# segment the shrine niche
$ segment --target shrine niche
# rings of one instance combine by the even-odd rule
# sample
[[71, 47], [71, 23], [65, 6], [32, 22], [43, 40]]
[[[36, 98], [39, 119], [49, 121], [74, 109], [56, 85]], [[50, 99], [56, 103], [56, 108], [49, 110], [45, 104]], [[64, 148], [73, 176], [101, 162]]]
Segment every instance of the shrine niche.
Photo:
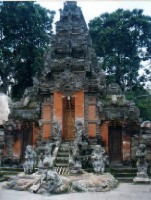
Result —
[[[18, 102], [14, 104], [11, 121], [15, 124], [17, 120], [20, 125], [19, 131], [20, 139], [16, 142], [13, 135], [17, 134], [15, 126], [10, 133], [6, 128], [4, 133], [10, 135], [13, 141], [11, 149], [17, 148], [21, 153], [17, 159], [23, 161], [23, 157], [25, 152], [25, 144], [34, 146], [38, 152], [44, 154], [46, 143], [55, 143], [56, 149], [53, 158], [53, 162], [56, 167], [69, 167], [69, 158], [70, 144], [75, 144], [76, 136], [75, 126], [77, 121], [80, 121], [82, 125], [82, 147], [79, 147], [79, 151], [84, 158], [80, 162], [80, 167], [89, 164], [89, 159], [96, 145], [102, 145], [109, 157], [110, 164], [123, 164], [131, 162], [132, 155], [132, 141], [133, 133], [139, 134], [139, 129], [135, 129], [140, 126], [139, 110], [132, 101], [128, 101], [117, 83], [106, 85], [105, 74], [101, 68], [99, 63], [99, 59], [96, 55], [89, 32], [80, 7], [73, 1], [68, 1], [64, 3], [64, 9], [60, 11], [60, 19], [56, 24], [56, 32], [53, 36], [51, 43], [51, 50], [48, 50], [45, 55], [43, 70], [40, 77], [34, 77], [33, 82], [33, 87], [26, 89], [23, 98]], [[16, 143], [19, 142], [20, 146]]]

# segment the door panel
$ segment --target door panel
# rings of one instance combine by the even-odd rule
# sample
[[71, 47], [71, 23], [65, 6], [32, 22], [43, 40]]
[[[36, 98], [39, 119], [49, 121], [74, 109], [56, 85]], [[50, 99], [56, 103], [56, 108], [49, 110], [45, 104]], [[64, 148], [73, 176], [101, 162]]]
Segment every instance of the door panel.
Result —
[[72, 96], [69, 100], [67, 98], [63, 98], [63, 139], [66, 140], [73, 140], [74, 138], [74, 134], [75, 118], [75, 100]]
[[109, 157], [110, 163], [121, 163], [121, 135], [122, 131], [121, 127], [109, 127]]

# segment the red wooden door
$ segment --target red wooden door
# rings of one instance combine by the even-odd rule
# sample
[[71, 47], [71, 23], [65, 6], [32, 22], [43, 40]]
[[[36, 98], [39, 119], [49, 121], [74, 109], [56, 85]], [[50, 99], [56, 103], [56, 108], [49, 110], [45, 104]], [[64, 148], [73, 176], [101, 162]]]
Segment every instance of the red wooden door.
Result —
[[74, 138], [74, 134], [75, 118], [75, 100], [72, 96], [69, 100], [67, 98], [63, 98], [63, 139], [66, 140], [73, 140]]

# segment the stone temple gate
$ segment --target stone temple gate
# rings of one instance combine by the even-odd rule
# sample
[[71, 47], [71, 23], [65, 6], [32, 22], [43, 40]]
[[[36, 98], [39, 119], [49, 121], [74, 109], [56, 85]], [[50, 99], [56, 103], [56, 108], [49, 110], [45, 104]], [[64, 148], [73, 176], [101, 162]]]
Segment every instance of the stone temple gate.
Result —
[[[6, 152], [12, 152], [16, 159], [23, 160], [26, 145], [30, 144], [34, 146], [42, 146], [49, 140], [53, 140], [58, 137], [62, 142], [67, 141], [73, 141], [75, 136], [75, 123], [78, 121], [82, 122], [83, 132], [89, 141], [89, 145], [98, 144], [100, 143], [104, 145], [109, 156], [110, 163], [125, 163], [130, 161], [133, 155], [132, 142], [133, 136], [139, 133], [139, 109], [135, 106], [133, 102], [126, 100], [118, 84], [114, 83], [106, 86], [105, 75], [100, 66], [99, 60], [95, 53], [85, 20], [80, 7], [78, 7], [76, 2], [68, 1], [64, 3], [64, 9], [60, 11], [60, 19], [56, 24], [56, 34], [54, 34], [51, 44], [51, 50], [46, 53], [45, 58], [45, 63], [41, 77], [33, 77], [33, 88], [27, 88], [22, 99], [14, 105], [12, 113], [12, 119], [6, 123], [5, 129], [7, 140], [7, 144], [5, 148], [6, 157], [11, 155]], [[56, 137], [55, 134], [56, 129], [60, 134]], [[12, 144], [9, 143], [13, 140]]]

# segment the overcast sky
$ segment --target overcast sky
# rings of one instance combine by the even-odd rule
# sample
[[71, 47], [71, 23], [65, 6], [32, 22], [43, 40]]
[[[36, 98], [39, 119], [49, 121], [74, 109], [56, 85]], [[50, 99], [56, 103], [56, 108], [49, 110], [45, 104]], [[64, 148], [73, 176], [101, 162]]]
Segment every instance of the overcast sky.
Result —
[[[139, 9], [143, 9], [145, 15], [150, 15], [151, 17], [151, 2], [150, 0], [146, 1], [141, 1], [143, 0], [138, 1], [132, 0], [131, 1], [127, 0], [111, 0], [113, 1], [105, 0], [93, 0], [95, 1], [87, 0], [79, 0], [81, 1], [77, 1], [77, 5], [81, 7], [83, 12], [83, 14], [87, 23], [92, 19], [97, 16], [105, 12], [112, 12], [118, 9], [119, 8], [127, 9], [131, 10], [135, 8]], [[63, 0], [46, 0], [44, 1], [37, 1], [40, 5], [47, 8], [51, 10], [55, 10], [56, 12], [55, 21], [58, 21], [59, 19], [59, 14], [58, 10], [61, 8], [63, 8]]]

